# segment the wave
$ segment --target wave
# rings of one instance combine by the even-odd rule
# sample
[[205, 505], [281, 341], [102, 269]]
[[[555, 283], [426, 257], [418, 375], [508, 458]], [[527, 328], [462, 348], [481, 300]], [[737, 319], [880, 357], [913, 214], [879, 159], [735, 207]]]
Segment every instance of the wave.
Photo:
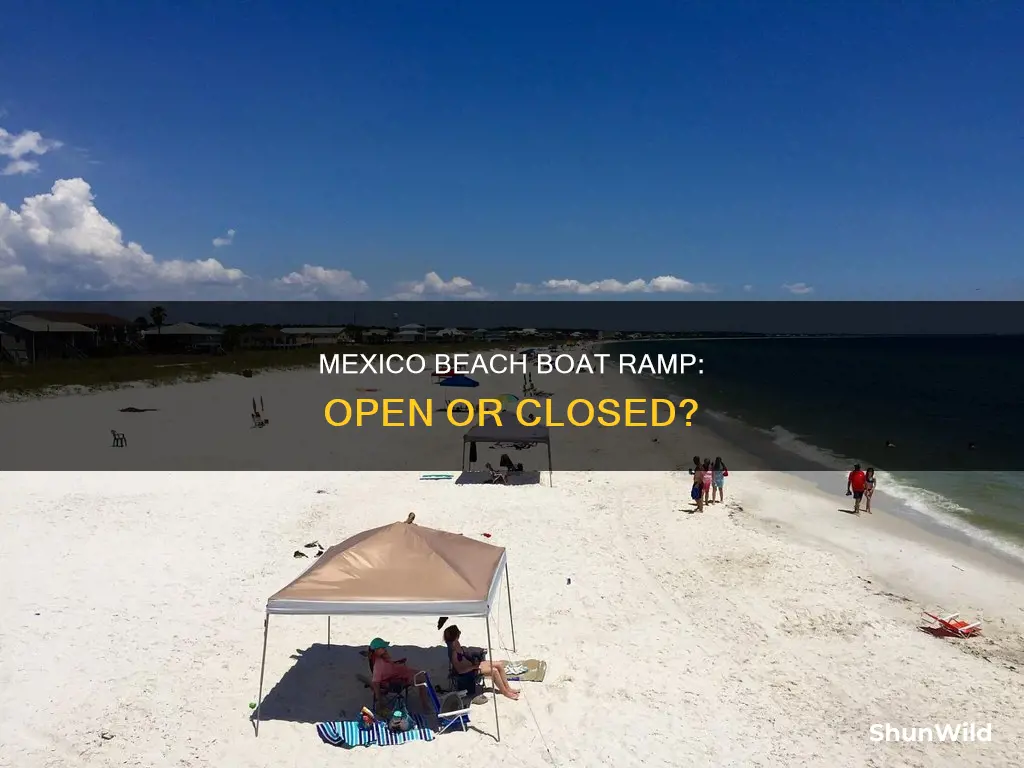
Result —
[[[984, 547], [995, 550], [1019, 560], [1024, 560], [1024, 547], [1018, 542], [979, 526], [971, 521], [974, 511], [937, 492], [896, 477], [888, 472], [877, 470], [879, 494], [896, 500], [905, 508], [929, 523], [943, 527]], [[844, 456], [828, 449], [805, 442], [796, 434], [778, 424], [769, 429], [753, 428], [769, 438], [775, 446], [832, 470], [845, 474], [856, 459]], [[720, 412], [706, 411], [707, 416], [736, 426], [745, 425], [741, 420]]]

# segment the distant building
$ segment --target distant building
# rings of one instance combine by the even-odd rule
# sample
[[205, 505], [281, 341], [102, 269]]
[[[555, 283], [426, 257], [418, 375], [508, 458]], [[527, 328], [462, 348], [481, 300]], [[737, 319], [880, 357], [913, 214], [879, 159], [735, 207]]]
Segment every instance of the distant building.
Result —
[[247, 330], [238, 335], [237, 346], [242, 349], [281, 349], [296, 348], [300, 345], [297, 337], [272, 327]]
[[29, 314], [51, 322], [66, 322], [75, 323], [96, 330], [95, 346], [109, 346], [136, 342], [139, 337], [139, 330], [133, 321], [105, 313], [40, 310]]
[[145, 346], [152, 351], [168, 354], [191, 352], [211, 352], [220, 350], [223, 333], [218, 329], [214, 329], [183, 322], [144, 331]]
[[97, 331], [79, 323], [62, 321], [53, 321], [29, 314], [20, 314], [0, 322], [0, 329], [6, 338], [1, 342], [5, 351], [3, 356], [10, 360], [17, 358], [16, 362], [50, 359], [70, 359], [86, 357], [91, 349], [95, 347]]
[[426, 335], [422, 328], [418, 329], [410, 328], [405, 328], [399, 330], [394, 336], [394, 340], [398, 342], [403, 342], [407, 343], [412, 342], [421, 341], [425, 339]]
[[279, 332], [292, 339], [292, 346], [307, 346], [332, 345], [346, 343], [351, 343], [351, 338], [343, 327], [288, 327], [283, 329]]

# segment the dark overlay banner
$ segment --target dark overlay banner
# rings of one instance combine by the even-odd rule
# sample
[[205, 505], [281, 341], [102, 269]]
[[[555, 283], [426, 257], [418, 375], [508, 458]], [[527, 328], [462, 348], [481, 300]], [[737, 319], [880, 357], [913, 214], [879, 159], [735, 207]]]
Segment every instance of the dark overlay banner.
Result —
[[412, 471], [453, 476], [461, 482], [528, 483], [547, 470], [683, 471], [699, 460], [721, 458], [730, 471], [848, 469], [854, 462], [892, 472], [1023, 471], [1021, 387], [1024, 382], [1024, 306], [1014, 302], [952, 303], [565, 301], [557, 302], [147, 303], [13, 304], [0, 311], [0, 470], [287, 470]]

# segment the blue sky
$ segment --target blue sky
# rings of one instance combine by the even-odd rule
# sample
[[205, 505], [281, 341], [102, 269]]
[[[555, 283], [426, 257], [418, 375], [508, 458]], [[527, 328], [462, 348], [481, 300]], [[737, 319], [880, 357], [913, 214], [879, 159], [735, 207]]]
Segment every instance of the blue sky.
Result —
[[1018, 3], [576, 2], [498, 4], [376, 1], [367, 3], [223, 2], [180, 10], [155, 2], [18, 4], [0, 38], [0, 129], [0, 281], [0, 294], [12, 298], [401, 298], [581, 296], [675, 298], [1024, 298], [1024, 160], [1021, 99], [1024, 88], [1024, 7]]

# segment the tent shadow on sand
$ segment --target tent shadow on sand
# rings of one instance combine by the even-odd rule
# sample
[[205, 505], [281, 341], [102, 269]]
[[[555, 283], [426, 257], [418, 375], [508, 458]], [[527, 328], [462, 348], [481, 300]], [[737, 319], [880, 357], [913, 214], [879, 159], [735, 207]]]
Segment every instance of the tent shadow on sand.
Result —
[[[499, 482], [492, 483], [491, 473], [486, 469], [482, 471], [463, 471], [455, 481], [455, 485], [503, 485]], [[513, 486], [538, 485], [541, 481], [541, 472], [533, 470], [509, 473], [506, 477], [505, 485]]]
[[[330, 645], [317, 643], [305, 649], [299, 649], [291, 656], [296, 662], [265, 696], [260, 707], [260, 722], [275, 720], [310, 724], [356, 718], [362, 707], [373, 707], [372, 691], [363, 683], [370, 675], [364, 646]], [[390, 646], [393, 659], [405, 658], [411, 667], [427, 671], [435, 685], [447, 686], [447, 652], [445, 647]], [[409, 690], [409, 699], [412, 712], [419, 712], [423, 707], [416, 692]], [[254, 711], [249, 718], [256, 719]]]

